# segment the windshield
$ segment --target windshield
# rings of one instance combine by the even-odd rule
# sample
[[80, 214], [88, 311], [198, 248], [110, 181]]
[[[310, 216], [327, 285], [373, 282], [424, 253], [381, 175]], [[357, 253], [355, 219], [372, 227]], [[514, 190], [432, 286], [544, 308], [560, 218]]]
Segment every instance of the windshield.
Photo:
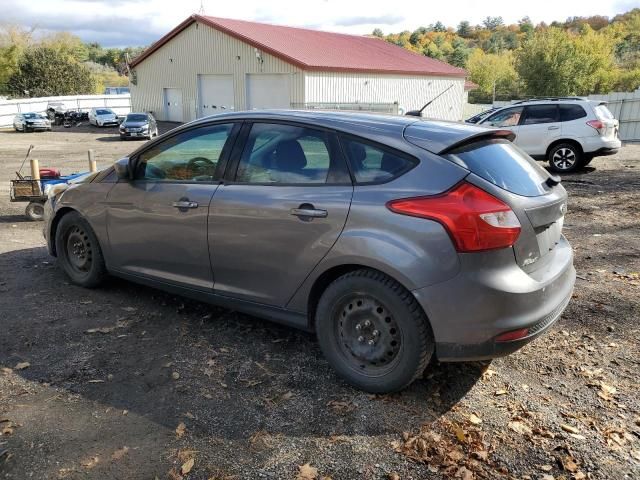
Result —
[[126, 120], [128, 122], [143, 122], [147, 121], [147, 116], [143, 114], [129, 114], [131, 115], [127, 115]]
[[100, 110], [96, 110], [96, 114], [99, 115], [110, 115], [114, 114], [111, 110], [103, 109], [98, 109]]
[[42, 119], [45, 117], [40, 114], [36, 113], [25, 113], [23, 115], [25, 119]]
[[549, 174], [525, 153], [510, 142], [503, 139], [491, 139], [473, 143], [455, 150], [444, 156], [497, 186], [513, 193], [524, 196], [538, 196], [547, 193], [545, 182], [549, 178]]

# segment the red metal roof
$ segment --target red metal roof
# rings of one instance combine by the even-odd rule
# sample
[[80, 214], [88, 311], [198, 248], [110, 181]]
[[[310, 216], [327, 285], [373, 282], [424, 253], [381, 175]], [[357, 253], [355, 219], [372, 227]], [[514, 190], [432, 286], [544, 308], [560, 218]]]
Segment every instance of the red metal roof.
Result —
[[449, 76], [466, 77], [466, 71], [448, 64], [407, 50], [375, 37], [351, 35], [245, 21], [196, 15], [192, 15], [166, 35], [152, 45], [141, 55], [132, 61], [131, 66], [137, 65], [171, 39], [194, 22], [200, 22], [241, 40], [265, 52], [275, 56], [304, 70], [378, 73], [395, 74]]

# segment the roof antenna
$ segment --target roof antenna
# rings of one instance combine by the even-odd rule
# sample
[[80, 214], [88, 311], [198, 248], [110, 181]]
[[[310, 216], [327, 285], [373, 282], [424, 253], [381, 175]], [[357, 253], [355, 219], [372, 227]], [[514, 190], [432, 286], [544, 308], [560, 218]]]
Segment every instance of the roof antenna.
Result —
[[205, 15], [204, 2], [204, 0], [201, 0], [200, 3], [200, 7], [198, 11], [198, 14], [201, 15]]

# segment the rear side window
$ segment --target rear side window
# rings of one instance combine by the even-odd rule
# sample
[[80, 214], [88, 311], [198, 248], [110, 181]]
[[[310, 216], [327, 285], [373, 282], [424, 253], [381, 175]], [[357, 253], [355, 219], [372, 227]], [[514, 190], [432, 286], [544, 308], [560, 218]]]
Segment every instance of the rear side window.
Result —
[[529, 197], [542, 195], [546, 193], [545, 182], [550, 175], [525, 153], [510, 142], [503, 139], [490, 139], [473, 143], [455, 150], [445, 155], [445, 157], [466, 168], [472, 172], [497, 186], [515, 194]]
[[342, 138], [342, 143], [346, 154], [349, 160], [355, 179], [357, 183], [381, 183], [389, 181], [401, 175], [411, 169], [416, 163], [416, 161], [399, 153], [350, 138]]
[[552, 105], [535, 105], [527, 106], [524, 111], [524, 118], [521, 124], [526, 125], [550, 123], [558, 122], [558, 106], [554, 104]]
[[578, 119], [583, 118], [587, 116], [587, 114], [583, 107], [579, 105], [566, 104], [566, 105], [559, 105], [560, 113], [560, 121], [564, 122]]

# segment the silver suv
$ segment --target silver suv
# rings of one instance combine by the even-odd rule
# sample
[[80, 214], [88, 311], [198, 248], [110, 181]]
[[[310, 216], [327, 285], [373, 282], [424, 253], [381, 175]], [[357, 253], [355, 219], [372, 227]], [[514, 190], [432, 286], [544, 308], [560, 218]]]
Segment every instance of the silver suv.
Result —
[[571, 297], [575, 278], [572, 250], [561, 231], [568, 197], [560, 182], [510, 143], [511, 132], [414, 118], [315, 112], [248, 112], [217, 115], [186, 124], [146, 143], [128, 157], [74, 185], [53, 188], [46, 204], [45, 234], [49, 250], [74, 284], [95, 288], [109, 274], [315, 332], [322, 349], [333, 368], [350, 383], [372, 393], [400, 390], [421, 375], [433, 354], [441, 361], [487, 359], [513, 352], [549, 328], [557, 320]]
[[619, 122], [613, 116], [603, 101], [590, 100], [578, 97], [558, 97], [517, 102], [496, 111], [476, 123], [482, 126], [491, 126], [512, 131], [516, 136], [514, 143], [535, 159], [549, 161], [551, 171], [562, 173], [572, 172], [590, 163], [594, 157], [615, 154], [622, 145], [618, 135]]

